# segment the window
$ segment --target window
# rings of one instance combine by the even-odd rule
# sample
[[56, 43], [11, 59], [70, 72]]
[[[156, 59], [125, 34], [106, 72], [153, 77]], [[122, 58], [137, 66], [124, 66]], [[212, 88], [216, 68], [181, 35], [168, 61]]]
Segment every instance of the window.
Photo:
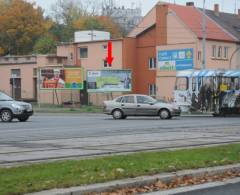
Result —
[[150, 97], [146, 96], [137, 96], [137, 103], [140, 104], [147, 104], [156, 102], [156, 100]]
[[3, 101], [10, 100], [8, 101], [14, 100], [12, 98], [5, 94], [1, 92], [0, 93], [0, 101], [1, 101], [5, 100]]
[[134, 96], [124, 96], [122, 102], [125, 103], [135, 103]]
[[57, 63], [60, 64], [62, 63], [62, 59], [61, 58], [57, 58]]
[[80, 57], [81, 59], [88, 58], [88, 48], [86, 47], [81, 47], [80, 50]]
[[212, 48], [212, 58], [216, 58], [216, 45], [213, 45]]
[[150, 70], [156, 69], [156, 58], [149, 58], [149, 62], [148, 65]]
[[201, 51], [198, 51], [198, 61], [201, 61], [202, 59], [201, 55], [202, 55]]
[[217, 57], [220, 58], [222, 58], [222, 47], [220, 45], [218, 48], [218, 53]]
[[106, 45], [104, 45], [102, 46], [104, 50], [107, 50], [108, 46]]
[[197, 79], [198, 78], [194, 77], [192, 79], [192, 90], [195, 92], [197, 89]]
[[123, 97], [120, 97], [116, 99], [116, 102], [120, 102], [119, 103], [122, 101]]
[[73, 60], [73, 53], [71, 51], [70, 56], [70, 60]]
[[152, 96], [156, 96], [156, 84], [149, 84], [149, 95]]
[[224, 47], [224, 56], [223, 54], [224, 59], [228, 59], [228, 47]]
[[21, 76], [21, 70], [19, 69], [12, 69], [11, 72], [11, 77], [14, 78], [20, 78]]
[[176, 88], [175, 86], [176, 90], [182, 90], [183, 91], [188, 89], [188, 78], [183, 77], [179, 77], [178, 79], [177, 77], [176, 84]]
[[103, 65], [105, 68], [112, 67], [111, 63], [110, 66], [107, 61], [108, 60], [103, 60]]

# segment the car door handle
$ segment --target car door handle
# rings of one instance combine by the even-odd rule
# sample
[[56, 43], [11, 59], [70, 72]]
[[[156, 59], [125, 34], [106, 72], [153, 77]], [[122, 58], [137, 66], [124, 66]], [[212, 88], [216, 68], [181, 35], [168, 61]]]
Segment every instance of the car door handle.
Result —
[[137, 107], [141, 107], [141, 105], [137, 105]]
[[121, 104], [121, 106], [125, 106], [125, 104]]

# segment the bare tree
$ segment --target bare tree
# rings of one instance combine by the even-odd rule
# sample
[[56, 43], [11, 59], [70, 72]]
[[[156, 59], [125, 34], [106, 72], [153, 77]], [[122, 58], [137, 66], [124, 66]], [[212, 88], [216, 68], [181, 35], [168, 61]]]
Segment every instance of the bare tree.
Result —
[[52, 5], [52, 15], [55, 21], [59, 23], [68, 24], [78, 19], [83, 16], [95, 16], [100, 14], [101, 10], [101, 1], [97, 0], [67, 0], [69, 1], [63, 0], [58, 0], [56, 4]]
[[114, 11], [114, 8], [116, 8], [116, 1], [114, 0], [102, 0], [102, 15], [108, 16], [111, 17]]
[[79, 2], [75, 0], [71, 0], [67, 1], [63, 0], [58, 0], [56, 4], [52, 5], [51, 10], [52, 8], [52, 16], [55, 21], [62, 24], [67, 24], [71, 23], [74, 19], [80, 17], [85, 14], [81, 8], [81, 4], [80, 0]]

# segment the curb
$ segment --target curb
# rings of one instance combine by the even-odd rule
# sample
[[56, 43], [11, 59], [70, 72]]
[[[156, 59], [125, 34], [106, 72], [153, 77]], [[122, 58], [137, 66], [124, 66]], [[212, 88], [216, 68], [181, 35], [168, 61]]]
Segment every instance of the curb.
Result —
[[195, 177], [200, 177], [207, 173], [209, 175], [213, 175], [220, 174], [224, 173], [228, 171], [240, 171], [240, 164], [237, 164], [233, 165], [221, 166], [209, 168], [205, 168], [194, 170], [187, 170], [179, 171], [172, 173], [168, 173], [160, 174], [152, 176], [143, 176], [135, 178], [129, 179], [118, 180], [110, 182], [108, 182], [100, 184], [95, 184], [77, 187], [73, 187], [66, 189], [56, 189], [28, 194], [29, 195], [82, 195], [95, 192], [96, 193], [98, 193], [110, 191], [118, 189], [127, 188], [132, 188], [142, 186], [149, 185], [157, 181], [168, 182], [172, 181], [174, 178], [178, 177], [180, 178], [188, 176]]
[[230, 184], [233, 184], [240, 183], [240, 178], [233, 178], [235, 179], [231, 179], [224, 181], [219, 181], [202, 184], [196, 185], [191, 186], [181, 187], [174, 189], [159, 191], [155, 192], [145, 193], [142, 195], [175, 195], [184, 193], [197, 191], [200, 190], [204, 190], [213, 188], [220, 187]]

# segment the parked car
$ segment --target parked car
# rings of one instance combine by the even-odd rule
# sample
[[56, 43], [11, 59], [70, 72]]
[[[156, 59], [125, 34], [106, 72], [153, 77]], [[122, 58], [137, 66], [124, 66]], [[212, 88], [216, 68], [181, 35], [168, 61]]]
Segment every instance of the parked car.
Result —
[[180, 108], [178, 106], [171, 103], [168, 103], [162, 100], [157, 100], [149, 96], [143, 95], [126, 95], [124, 96], [118, 97], [111, 101], [104, 101], [104, 113], [110, 115], [112, 115], [114, 119], [126, 119], [127, 116], [160, 116], [161, 119], [171, 119], [171, 118], [176, 116], [180, 116], [181, 112]]
[[4, 122], [10, 122], [14, 119], [12, 118], [17, 118], [20, 122], [24, 122], [28, 120], [31, 115], [32, 117], [33, 113], [33, 109], [31, 104], [24, 102], [16, 101], [4, 93], [2, 92], [0, 92], [0, 119]]

